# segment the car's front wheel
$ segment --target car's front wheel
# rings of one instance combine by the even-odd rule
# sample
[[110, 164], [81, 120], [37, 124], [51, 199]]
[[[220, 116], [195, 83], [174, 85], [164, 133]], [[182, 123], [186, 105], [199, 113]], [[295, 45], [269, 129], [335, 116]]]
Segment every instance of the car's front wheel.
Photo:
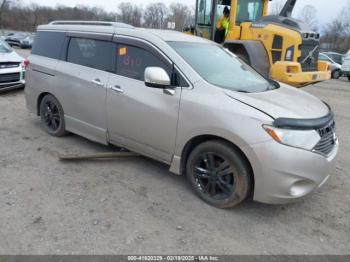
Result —
[[252, 186], [252, 172], [250, 166], [238, 150], [228, 143], [218, 140], [205, 142], [199, 145], [191, 152], [187, 160], [186, 170], [187, 176], [196, 193], [200, 196], [199, 197], [209, 204], [219, 208], [230, 208], [235, 206], [245, 200], [250, 193]]
[[61, 105], [57, 99], [52, 95], [47, 95], [41, 100], [40, 107], [40, 112], [41, 120], [46, 130], [50, 135], [58, 137], [63, 136], [67, 134], [65, 127], [64, 114], [63, 109]]

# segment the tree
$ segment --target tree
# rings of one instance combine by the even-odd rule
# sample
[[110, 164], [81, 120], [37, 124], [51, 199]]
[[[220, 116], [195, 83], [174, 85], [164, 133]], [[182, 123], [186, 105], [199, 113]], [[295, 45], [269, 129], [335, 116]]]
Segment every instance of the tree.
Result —
[[0, 0], [0, 29], [1, 29], [5, 28], [3, 26], [3, 20], [5, 19], [3, 19], [5, 11], [8, 9], [12, 1], [13, 0]]
[[165, 28], [165, 23], [168, 12], [168, 10], [164, 3], [152, 3], [147, 6], [145, 11], [144, 14], [144, 26], [150, 28], [162, 29]]
[[284, 6], [286, 1], [284, 0], [275, 0], [277, 1], [273, 1], [269, 4], [271, 4], [270, 9], [270, 15], [279, 15], [281, 11]]
[[305, 5], [307, 6], [304, 6], [300, 13], [299, 12], [298, 18], [310, 26], [314, 31], [318, 31], [317, 11], [317, 10], [314, 6], [310, 5]]
[[347, 52], [350, 48], [350, 15], [348, 10], [350, 10], [350, 0], [348, 0], [347, 4], [334, 20], [327, 24], [323, 29], [324, 33], [321, 42], [323, 45], [327, 46], [327, 49], [338, 52], [343, 53]]
[[169, 8], [169, 15], [167, 20], [170, 22], [175, 22], [175, 29], [179, 31], [181, 31], [187, 26], [189, 26], [193, 24], [193, 16], [191, 11], [189, 7], [186, 5], [179, 3], [172, 3]]
[[118, 21], [132, 25], [136, 27], [140, 27], [141, 25], [142, 18], [143, 12], [142, 7], [139, 7], [128, 2], [121, 2], [118, 7], [120, 12], [118, 13], [117, 18]]

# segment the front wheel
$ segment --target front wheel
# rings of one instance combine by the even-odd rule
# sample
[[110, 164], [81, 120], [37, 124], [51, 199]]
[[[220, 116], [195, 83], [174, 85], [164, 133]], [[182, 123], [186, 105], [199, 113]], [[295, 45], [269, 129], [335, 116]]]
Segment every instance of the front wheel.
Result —
[[210, 205], [220, 208], [230, 208], [236, 206], [247, 198], [251, 190], [252, 178], [252, 174], [250, 166], [242, 156], [240, 152], [227, 143], [219, 140], [215, 141], [209, 141], [199, 145], [191, 152], [188, 158], [186, 168], [187, 177], [198, 196]]
[[59, 137], [63, 136], [67, 134], [65, 127], [64, 114], [63, 109], [61, 105], [57, 99], [52, 95], [46, 95], [42, 100], [40, 104], [40, 112], [41, 120], [46, 130], [50, 135], [54, 136]]

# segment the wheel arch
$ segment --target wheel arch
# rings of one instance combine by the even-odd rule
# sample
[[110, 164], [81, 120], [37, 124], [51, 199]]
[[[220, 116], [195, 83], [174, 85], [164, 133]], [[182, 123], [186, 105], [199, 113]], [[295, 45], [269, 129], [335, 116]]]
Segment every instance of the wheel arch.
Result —
[[266, 77], [269, 77], [270, 69], [270, 63], [268, 55], [265, 48], [261, 42], [257, 41], [249, 41], [235, 40], [233, 41], [227, 41], [224, 43], [224, 47], [229, 49], [230, 51], [234, 53], [239, 50], [245, 50], [245, 51], [248, 56], [250, 64], [253, 68], [261, 74]]
[[255, 179], [254, 178], [254, 172], [251, 164], [246, 154], [241, 150], [239, 146], [238, 146], [232, 142], [222, 137], [214, 135], [210, 135], [206, 134], [207, 135], [199, 135], [192, 138], [185, 144], [181, 153], [180, 168], [179, 166], [180, 171], [180, 175], [183, 175], [185, 172], [187, 161], [188, 158], [193, 149], [200, 144], [201, 144], [205, 142], [216, 140], [222, 141], [222, 142], [226, 143], [236, 150], [242, 157], [246, 163], [249, 167], [252, 175], [252, 192], [254, 192]]

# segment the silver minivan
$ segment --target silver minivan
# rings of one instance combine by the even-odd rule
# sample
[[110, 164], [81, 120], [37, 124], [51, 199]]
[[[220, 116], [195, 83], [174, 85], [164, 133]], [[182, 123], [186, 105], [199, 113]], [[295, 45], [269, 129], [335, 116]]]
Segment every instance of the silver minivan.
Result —
[[227, 208], [235, 206], [248, 198], [265, 203], [285, 203], [297, 200], [309, 194], [326, 182], [338, 150], [338, 142], [335, 132], [334, 116], [329, 106], [315, 97], [303, 91], [266, 79], [219, 45], [201, 38], [173, 31], [142, 29], [118, 23], [56, 21], [38, 28], [30, 60], [25, 91], [27, 105], [30, 110], [40, 116], [44, 127], [52, 136], [61, 136], [71, 132], [100, 143], [120, 146], [168, 164], [171, 172], [180, 175], [185, 174], [197, 194], [206, 202], [216, 207]]

